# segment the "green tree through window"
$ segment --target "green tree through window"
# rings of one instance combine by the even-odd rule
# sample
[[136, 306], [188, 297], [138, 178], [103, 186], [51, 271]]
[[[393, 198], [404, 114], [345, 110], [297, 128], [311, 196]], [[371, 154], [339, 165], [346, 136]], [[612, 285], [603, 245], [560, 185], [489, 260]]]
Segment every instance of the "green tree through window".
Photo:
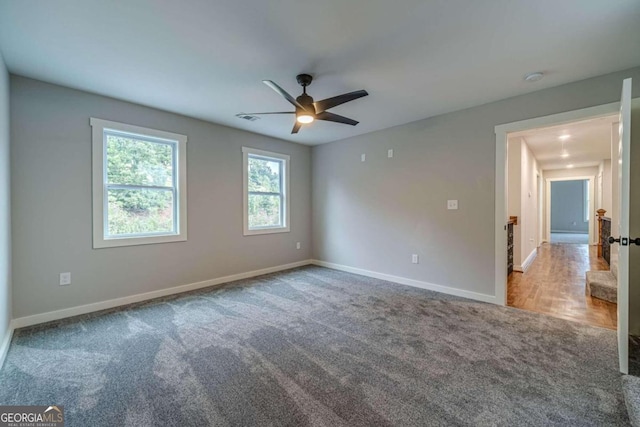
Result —
[[144, 234], [174, 231], [174, 155], [175, 149], [174, 144], [155, 142], [115, 133], [106, 133], [107, 174], [108, 212], [107, 230], [108, 235]]
[[290, 232], [290, 214], [289, 168], [290, 155], [266, 151], [249, 147], [242, 147], [243, 163], [243, 235], [247, 236], [265, 234]]
[[248, 214], [250, 228], [267, 227], [275, 227], [282, 226], [282, 171], [283, 163], [281, 160], [250, 155], [248, 161]]

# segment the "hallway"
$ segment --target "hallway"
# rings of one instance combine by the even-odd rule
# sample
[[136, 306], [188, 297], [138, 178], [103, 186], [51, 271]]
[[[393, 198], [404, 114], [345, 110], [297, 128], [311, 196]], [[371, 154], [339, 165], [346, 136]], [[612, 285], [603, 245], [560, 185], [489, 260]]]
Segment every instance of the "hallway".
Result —
[[553, 244], [545, 243], [539, 248], [537, 257], [526, 273], [513, 272], [509, 277], [508, 284], [507, 305], [513, 307], [546, 314], [587, 324], [616, 330], [617, 322], [617, 305], [585, 295], [585, 272], [589, 270], [608, 270], [608, 266], [604, 260], [597, 258], [596, 246], [573, 244]]

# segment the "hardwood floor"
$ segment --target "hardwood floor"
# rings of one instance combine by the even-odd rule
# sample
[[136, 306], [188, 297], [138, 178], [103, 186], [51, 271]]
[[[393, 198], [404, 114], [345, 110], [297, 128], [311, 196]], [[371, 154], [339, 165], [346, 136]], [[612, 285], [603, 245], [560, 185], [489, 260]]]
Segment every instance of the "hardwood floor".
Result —
[[509, 277], [508, 282], [507, 305], [514, 307], [546, 314], [556, 317], [573, 320], [592, 325], [616, 330], [617, 324], [617, 308], [615, 304], [585, 295], [585, 272], [589, 270], [608, 270], [608, 264], [602, 259], [598, 259], [595, 246], [572, 244], [553, 244], [545, 243], [539, 248], [537, 257], [525, 273], [513, 272]]

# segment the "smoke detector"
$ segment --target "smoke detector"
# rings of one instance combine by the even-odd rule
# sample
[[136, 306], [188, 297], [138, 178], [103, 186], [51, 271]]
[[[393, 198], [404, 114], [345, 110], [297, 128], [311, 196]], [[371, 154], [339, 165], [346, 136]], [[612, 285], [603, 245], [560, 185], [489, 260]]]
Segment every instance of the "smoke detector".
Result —
[[540, 80], [543, 78], [544, 74], [543, 72], [533, 72], [524, 76], [524, 80], [528, 82], [535, 82]]

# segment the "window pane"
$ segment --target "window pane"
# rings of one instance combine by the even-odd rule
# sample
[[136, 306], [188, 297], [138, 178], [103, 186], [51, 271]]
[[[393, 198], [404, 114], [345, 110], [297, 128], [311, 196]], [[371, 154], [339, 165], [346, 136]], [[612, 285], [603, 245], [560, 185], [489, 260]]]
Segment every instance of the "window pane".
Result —
[[107, 182], [114, 184], [145, 185], [164, 186], [173, 186], [173, 145], [146, 141], [130, 137], [106, 133], [107, 155]]
[[280, 173], [281, 161], [277, 160], [269, 160], [262, 158], [249, 156], [248, 161], [248, 176], [249, 174], [248, 188], [249, 192], [265, 192], [280, 193]]
[[169, 190], [145, 189], [108, 189], [108, 221], [106, 235], [113, 236], [133, 234], [163, 233], [170, 233], [175, 231], [174, 222], [174, 209], [173, 192]]
[[248, 203], [249, 205], [249, 228], [270, 227], [275, 227], [282, 226], [281, 221], [281, 215], [280, 196], [274, 195], [249, 195]]

